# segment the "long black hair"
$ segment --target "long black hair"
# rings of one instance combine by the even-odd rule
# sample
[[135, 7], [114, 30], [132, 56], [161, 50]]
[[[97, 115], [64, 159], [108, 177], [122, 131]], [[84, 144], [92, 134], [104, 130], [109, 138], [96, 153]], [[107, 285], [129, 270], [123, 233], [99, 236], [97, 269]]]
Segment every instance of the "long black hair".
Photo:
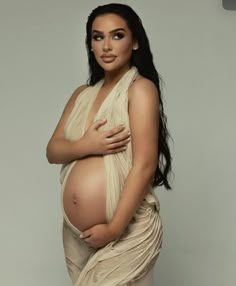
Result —
[[104, 77], [104, 71], [99, 64], [98, 64], [92, 51], [91, 52], [92, 26], [93, 22], [97, 16], [107, 14], [114, 14], [118, 15], [125, 20], [134, 38], [138, 43], [138, 49], [133, 52], [130, 64], [136, 67], [141, 75], [150, 80], [154, 83], [158, 91], [160, 105], [159, 110], [160, 114], [158, 150], [158, 164], [154, 175], [153, 186], [159, 186], [164, 185], [166, 189], [171, 189], [169, 181], [169, 176], [171, 172], [171, 162], [172, 160], [170, 150], [168, 144], [168, 140], [171, 138], [167, 128], [167, 119], [164, 111], [160, 86], [160, 78], [153, 62], [153, 57], [150, 48], [149, 41], [141, 21], [139, 17], [132, 8], [127, 5], [115, 3], [99, 6], [94, 9], [90, 15], [89, 15], [86, 27], [86, 44], [88, 56], [89, 70], [90, 74], [88, 82], [89, 86], [95, 84]]

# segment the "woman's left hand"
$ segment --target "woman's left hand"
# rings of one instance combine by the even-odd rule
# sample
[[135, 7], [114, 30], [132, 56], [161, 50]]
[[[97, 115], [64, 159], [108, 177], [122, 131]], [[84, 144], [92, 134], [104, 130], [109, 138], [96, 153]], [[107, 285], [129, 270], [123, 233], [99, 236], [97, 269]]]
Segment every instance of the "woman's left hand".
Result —
[[89, 246], [93, 247], [94, 248], [99, 248], [103, 247], [109, 243], [109, 242], [113, 241], [118, 237], [113, 230], [112, 230], [110, 225], [108, 224], [97, 224], [90, 228], [85, 231], [84, 230], [80, 236], [81, 240], [82, 239], [89, 244]]

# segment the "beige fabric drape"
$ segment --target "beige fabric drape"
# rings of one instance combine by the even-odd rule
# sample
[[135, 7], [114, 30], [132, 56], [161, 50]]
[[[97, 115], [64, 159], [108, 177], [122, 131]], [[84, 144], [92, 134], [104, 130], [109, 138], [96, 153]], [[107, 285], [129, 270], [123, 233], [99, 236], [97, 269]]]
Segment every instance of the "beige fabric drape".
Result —
[[[159, 203], [150, 185], [149, 191], [126, 230], [120, 238], [95, 252], [88, 260], [79, 274], [77, 280], [74, 285], [79, 286], [85, 286], [101, 285], [105, 286], [118, 285], [125, 285], [130, 281], [137, 280], [146, 274], [149, 269], [153, 266], [160, 251], [162, 239], [162, 229], [161, 220], [159, 214]], [[133, 67], [125, 73], [108, 95], [100, 107], [93, 121], [104, 118], [107, 118], [107, 124], [101, 127], [100, 130], [107, 130], [120, 124], [124, 124], [128, 130], [129, 128], [128, 101], [127, 91], [130, 85], [135, 79], [138, 74], [137, 68]], [[128, 144], [127, 150], [119, 153], [104, 156], [104, 161], [107, 181], [106, 196], [106, 211], [107, 221], [110, 221], [118, 203], [124, 184], [125, 180], [132, 165], [132, 155], [131, 144]], [[65, 138], [72, 140], [77, 140], [84, 134], [86, 121], [90, 110], [98, 92], [103, 83], [103, 79], [96, 84], [87, 88], [78, 96], [73, 109], [65, 125]], [[62, 184], [62, 195], [66, 180], [75, 162], [62, 166], [60, 179]], [[67, 247], [65, 236], [64, 238], [65, 256]]]

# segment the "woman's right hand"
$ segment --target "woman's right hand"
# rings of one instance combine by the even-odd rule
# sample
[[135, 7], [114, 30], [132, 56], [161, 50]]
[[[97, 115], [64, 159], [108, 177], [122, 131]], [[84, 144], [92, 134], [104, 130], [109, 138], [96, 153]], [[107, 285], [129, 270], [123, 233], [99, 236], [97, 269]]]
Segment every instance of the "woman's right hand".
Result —
[[109, 154], [115, 153], [123, 151], [127, 149], [127, 145], [130, 141], [130, 131], [121, 132], [125, 129], [125, 125], [120, 125], [107, 131], [99, 131], [100, 127], [106, 124], [107, 120], [103, 119], [95, 122], [91, 124], [81, 139], [84, 141], [88, 154], [104, 155]]

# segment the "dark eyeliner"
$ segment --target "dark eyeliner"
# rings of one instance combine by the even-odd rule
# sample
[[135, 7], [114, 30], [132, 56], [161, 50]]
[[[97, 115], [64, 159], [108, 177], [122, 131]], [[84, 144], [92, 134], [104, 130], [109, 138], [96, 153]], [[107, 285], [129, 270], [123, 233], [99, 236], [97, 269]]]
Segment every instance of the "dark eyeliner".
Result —
[[104, 36], [100, 34], [95, 34], [95, 36], [94, 34], [92, 38], [95, 40], [98, 40], [98, 38], [102, 38]]
[[120, 39], [124, 38], [125, 35], [123, 33], [117, 32], [115, 33], [114, 33], [113, 37], [119, 36], [118, 37], [118, 39]]

